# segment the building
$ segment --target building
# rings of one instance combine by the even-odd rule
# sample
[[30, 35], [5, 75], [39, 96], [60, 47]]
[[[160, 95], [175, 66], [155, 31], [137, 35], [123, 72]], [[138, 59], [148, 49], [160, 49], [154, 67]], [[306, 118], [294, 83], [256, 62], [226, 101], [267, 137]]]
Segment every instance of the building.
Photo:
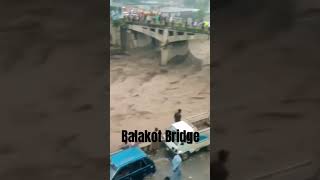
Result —
[[169, 17], [171, 16], [175, 17], [186, 18], [194, 17], [199, 10], [199, 9], [186, 8], [174, 7], [162, 7], [161, 9], [160, 7], [160, 11], [159, 9], [161, 15]]

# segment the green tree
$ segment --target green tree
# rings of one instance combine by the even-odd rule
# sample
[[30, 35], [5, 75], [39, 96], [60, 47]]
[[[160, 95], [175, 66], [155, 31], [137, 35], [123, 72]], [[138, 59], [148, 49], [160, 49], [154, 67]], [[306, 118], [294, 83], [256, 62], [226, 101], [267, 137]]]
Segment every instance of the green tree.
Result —
[[196, 19], [198, 20], [202, 20], [205, 16], [205, 11], [202, 9], [201, 9], [197, 12]]

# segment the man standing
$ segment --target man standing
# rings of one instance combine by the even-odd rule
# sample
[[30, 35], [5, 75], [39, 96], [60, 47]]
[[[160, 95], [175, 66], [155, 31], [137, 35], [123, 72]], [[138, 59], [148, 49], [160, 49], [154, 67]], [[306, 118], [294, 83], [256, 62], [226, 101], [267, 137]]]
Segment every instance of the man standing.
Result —
[[152, 20], [152, 18], [150, 14], [147, 16], [147, 24], [150, 25]]
[[181, 166], [182, 160], [180, 156], [181, 155], [175, 155], [171, 162], [172, 163], [171, 167], [172, 165], [172, 175], [170, 179], [175, 180], [180, 180], [182, 175], [181, 172]]
[[174, 26], [173, 17], [171, 15], [169, 18], [169, 22], [172, 27]]
[[187, 18], [187, 25], [188, 27], [192, 27], [193, 24], [192, 23], [193, 19], [192, 21], [192, 18]]
[[177, 109], [179, 110], [174, 114], [174, 118], [175, 122], [177, 122], [181, 121], [181, 109]]
[[213, 164], [211, 168], [211, 178], [214, 180], [227, 180], [227, 178], [229, 175], [229, 173], [225, 166], [226, 161], [227, 162], [229, 154], [229, 152], [225, 150], [220, 150], [218, 153], [218, 160], [214, 161]]
[[[154, 141], [156, 142], [152, 141], [150, 147], [150, 149], [149, 149], [152, 154], [156, 154], [160, 147], [160, 143], [162, 142], [158, 141]], [[158, 127], [157, 129], [156, 127], [154, 132], [158, 133], [159, 129], [158, 131]]]

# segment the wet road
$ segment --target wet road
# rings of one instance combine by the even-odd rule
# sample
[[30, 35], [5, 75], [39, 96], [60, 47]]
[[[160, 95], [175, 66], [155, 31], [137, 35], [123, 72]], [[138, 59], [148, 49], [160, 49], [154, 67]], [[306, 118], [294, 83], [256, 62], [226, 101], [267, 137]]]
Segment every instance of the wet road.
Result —
[[[194, 154], [187, 160], [183, 161], [182, 166], [182, 173], [183, 179], [205, 180], [209, 180], [210, 178], [210, 152], [209, 152], [205, 150], [202, 150]], [[151, 157], [154, 161], [156, 165], [157, 171], [155, 174], [151, 179], [154, 180], [163, 180], [165, 177], [170, 175], [170, 159], [169, 161], [170, 156], [166, 152], [165, 148], [161, 148], [158, 153], [154, 156]]]

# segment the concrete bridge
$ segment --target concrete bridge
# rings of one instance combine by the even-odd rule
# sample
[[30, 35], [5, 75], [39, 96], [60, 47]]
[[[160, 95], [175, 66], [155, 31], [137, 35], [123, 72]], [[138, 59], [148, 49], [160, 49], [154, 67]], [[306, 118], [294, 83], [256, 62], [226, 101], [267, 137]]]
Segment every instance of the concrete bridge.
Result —
[[[174, 57], [178, 55], [186, 55], [189, 51], [188, 45], [188, 41], [192, 40], [207, 39], [209, 35], [205, 33], [198, 33], [192, 32], [185, 30], [179, 30], [168, 27], [153, 27], [145, 25], [141, 25], [129, 24], [127, 30], [128, 30], [125, 38], [122, 37], [122, 39], [127, 39], [121, 42], [127, 42], [129, 47], [133, 48], [146, 46], [152, 43], [155, 44], [159, 44], [161, 52], [161, 60], [160, 64], [165, 65]], [[112, 38], [115, 44], [116, 42], [116, 36], [121, 36], [120, 33], [116, 33], [117, 31], [113, 29], [110, 29]], [[120, 40], [117, 41], [120, 42]]]
[[[161, 50], [161, 65], [165, 65], [167, 64], [169, 60], [178, 55], [185, 55], [189, 52], [188, 45], [188, 41], [190, 40], [201, 39], [209, 39], [208, 34], [201, 33], [197, 33], [185, 31], [181, 31], [177, 30], [167, 27], [166, 28], [154, 27], [139, 25], [132, 25], [132, 24], [127, 26], [130, 33], [132, 33], [134, 37], [134, 41], [138, 41], [139, 41], [138, 37], [135, 33], [141, 33], [147, 36], [151, 37], [155, 39], [159, 42]], [[135, 44], [139, 44], [140, 43], [136, 42]]]
[[128, 28], [130, 30], [136, 31], [152, 37], [156, 39], [162, 43], [162, 44], [166, 44], [175, 42], [180, 41], [185, 41], [197, 39], [208, 39], [208, 34], [200, 33], [196, 33], [184, 31], [179, 31], [174, 29], [166, 28], [158, 28], [146, 26], [138, 25], [129, 25]]

